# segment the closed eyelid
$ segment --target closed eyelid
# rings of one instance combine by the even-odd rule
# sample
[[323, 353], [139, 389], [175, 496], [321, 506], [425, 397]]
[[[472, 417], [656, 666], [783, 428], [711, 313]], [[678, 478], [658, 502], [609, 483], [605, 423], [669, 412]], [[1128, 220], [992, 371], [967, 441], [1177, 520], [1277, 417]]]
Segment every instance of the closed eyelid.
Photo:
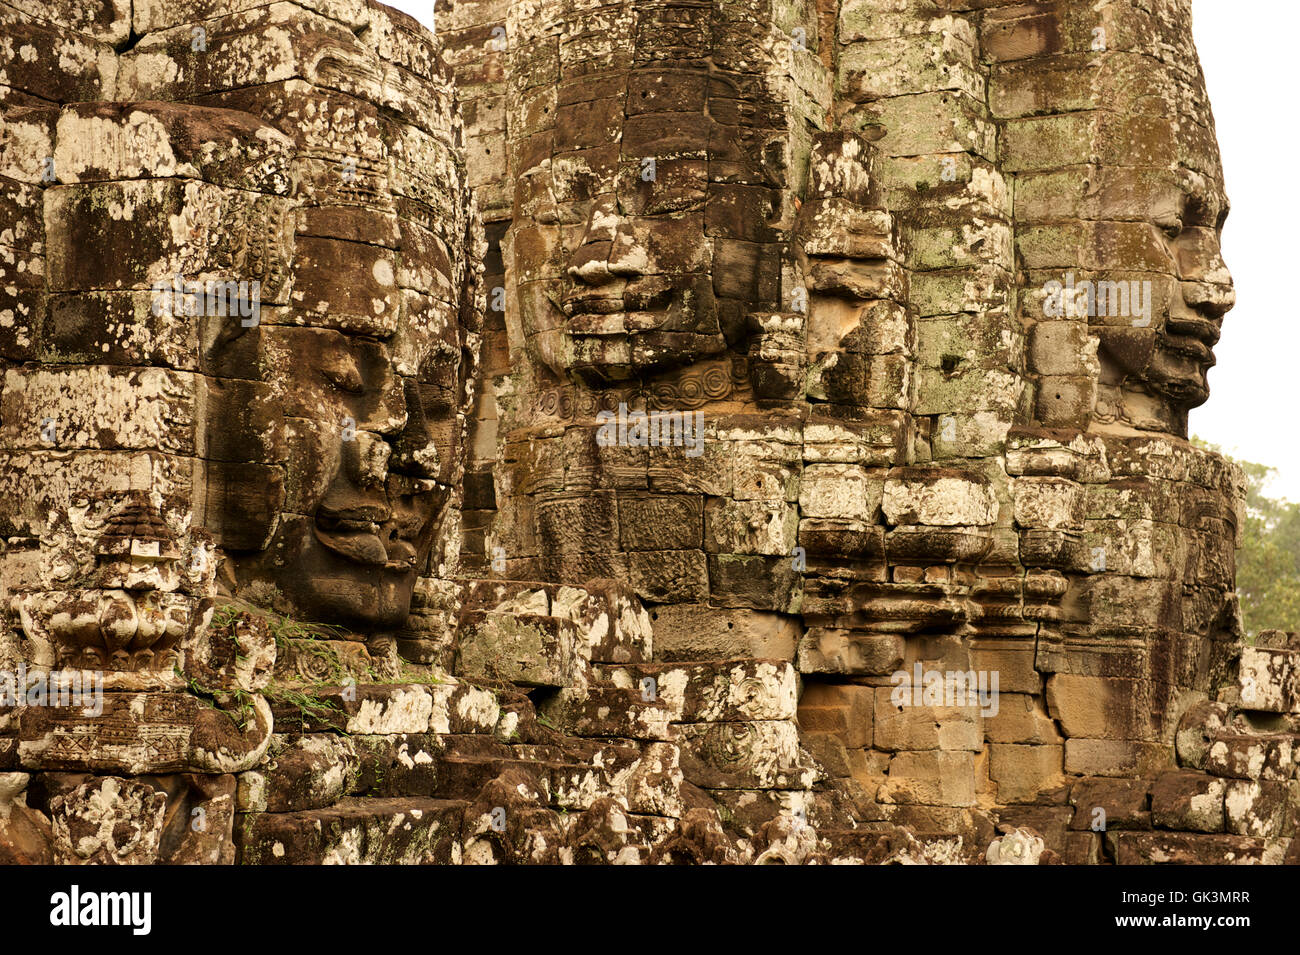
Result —
[[639, 195], [636, 200], [628, 200], [620, 193], [620, 206], [626, 210], [633, 208], [639, 209], [641, 215], [655, 215], [674, 212], [679, 212], [701, 207], [707, 198], [703, 182], [696, 184], [689, 181], [661, 179], [640, 183]]
[[1186, 225], [1199, 227], [1216, 228], [1221, 225], [1224, 210], [1221, 204], [1213, 201], [1211, 197], [1205, 196], [1189, 195], [1183, 217]]
[[1157, 215], [1153, 220], [1156, 226], [1167, 233], [1176, 233], [1181, 231], [1184, 227], [1184, 223], [1181, 216], [1174, 214]]
[[364, 383], [358, 366], [354, 358], [350, 355], [331, 355], [321, 366], [321, 373], [329, 382], [339, 389], [348, 393], [358, 394], [364, 392]]
[[703, 207], [706, 197], [683, 191], [674, 191], [654, 196], [647, 204], [644, 215], [656, 215], [675, 212], [685, 212]]
[[550, 196], [558, 203], [581, 201], [588, 201], [600, 192], [601, 179], [590, 172], [568, 171], [560, 174], [553, 173], [549, 185]]
[[648, 184], [651, 195], [656, 199], [665, 198], [679, 198], [704, 199], [705, 183], [682, 178], [670, 179], [665, 177]]
[[562, 220], [559, 205], [553, 202], [549, 202], [544, 205], [540, 205], [533, 210], [532, 217], [537, 224], [542, 225], [558, 225]]

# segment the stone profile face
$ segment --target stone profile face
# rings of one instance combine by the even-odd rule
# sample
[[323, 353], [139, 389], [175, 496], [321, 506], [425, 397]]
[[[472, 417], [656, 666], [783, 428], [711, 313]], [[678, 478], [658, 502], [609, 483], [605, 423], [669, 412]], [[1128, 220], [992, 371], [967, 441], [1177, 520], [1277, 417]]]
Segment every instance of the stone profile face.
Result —
[[[1158, 329], [1151, 363], [1144, 376], [1153, 391], [1178, 411], [1204, 404], [1209, 394], [1207, 371], [1214, 363], [1213, 347], [1218, 341], [1222, 319], [1235, 302], [1230, 276], [1219, 251], [1219, 237], [1228, 211], [1222, 184], [1212, 173], [1195, 171], [1201, 164], [1180, 167], [1178, 190], [1173, 197], [1171, 214], [1167, 213], [1169, 198], [1151, 204], [1157, 213], [1152, 223], [1166, 236], [1175, 268], [1173, 290], [1163, 326]], [[1217, 165], [1217, 156], [1207, 158]]]
[[[464, 411], [470, 399], [480, 311], [474, 207], [466, 186], [449, 89], [429, 39], [413, 22], [362, 3], [329, 16], [290, 5], [239, 11], [190, 25], [183, 11], [161, 3], [114, 11], [139, 28], [140, 41], [120, 56], [101, 39], [12, 10], [2, 15], [38, 50], [21, 82], [42, 91], [67, 64], [45, 56], [67, 41], [99, 51], [77, 62], [88, 75], [111, 74], [116, 102], [96, 102], [102, 86], [83, 84], [54, 106], [7, 87], [0, 132], [5, 192], [24, 255], [5, 266], [23, 281], [3, 302], [0, 483], [11, 503], [0, 514], [10, 545], [0, 557], [7, 625], [0, 640], [3, 665], [109, 695], [81, 708], [30, 708], [19, 721], [30, 766], [226, 773], [258, 762], [270, 742], [273, 715], [260, 692], [267, 677], [230, 676], [207, 636], [215, 602], [245, 597], [365, 635], [406, 626], [417, 581], [449, 576], [457, 547]], [[194, 680], [228, 704], [227, 691], [248, 704], [237, 720], [194, 699]], [[269, 672], [265, 640], [234, 655]]]
[[1145, 374], [1134, 372], [1140, 382], [1144, 377], [1153, 392], [1168, 403], [1173, 421], [1178, 422], [1188, 409], [1202, 405], [1209, 397], [1207, 371], [1214, 363], [1213, 349], [1218, 340], [1224, 316], [1236, 301], [1231, 279], [1219, 249], [1219, 239], [1228, 209], [1220, 176], [1214, 170], [1218, 165], [1218, 156], [1196, 157], [1180, 169], [1178, 191], [1174, 194], [1172, 216], [1165, 214], [1166, 202], [1152, 203], [1158, 214], [1153, 223], [1167, 238], [1175, 267], [1173, 289], [1163, 326], [1158, 330], [1153, 355]]
[[[999, 105], [1013, 116], [1005, 167], [1017, 174], [1016, 240], [1026, 268], [1023, 301], [1031, 308], [1030, 321], [1087, 320], [1089, 334], [1098, 340], [1097, 365], [1085, 371], [1097, 384], [1064, 381], [1060, 398], [1050, 385], [1039, 393], [1035, 414], [1044, 424], [1077, 426], [1090, 420], [1099, 431], [1152, 431], [1187, 437], [1187, 412], [1209, 398], [1207, 377], [1224, 317], [1236, 299], [1218, 243], [1229, 210], [1212, 117], [1184, 6], [1171, 0], [1146, 13], [1126, 13], [1096, 27], [1085, 51], [1096, 62], [1089, 94], [1058, 94], [1056, 104], [1027, 113], [1031, 69], [1021, 58], [1007, 65]], [[1047, 75], [1052, 83], [1080, 77], [1088, 62], [1082, 50], [1059, 56]], [[994, 15], [989, 24], [994, 59], [1003, 55], [996, 34], [1027, 22], [1011, 10]], [[1064, 326], [1051, 325], [1033, 335], [1058, 336]], [[1074, 105], [1088, 110], [1071, 116], [1061, 111]], [[1058, 144], [1049, 137], [1053, 131], [1066, 135]]]

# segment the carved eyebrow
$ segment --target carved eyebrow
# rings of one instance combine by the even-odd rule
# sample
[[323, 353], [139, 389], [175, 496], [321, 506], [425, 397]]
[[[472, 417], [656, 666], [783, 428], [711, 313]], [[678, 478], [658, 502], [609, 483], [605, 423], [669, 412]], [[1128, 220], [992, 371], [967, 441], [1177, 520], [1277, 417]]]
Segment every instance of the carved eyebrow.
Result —
[[684, 186], [666, 186], [652, 190], [644, 205], [641, 215], [658, 215], [682, 211], [705, 203], [708, 197], [700, 191]]
[[1198, 224], [1214, 224], [1221, 226], [1226, 216], [1228, 201], [1220, 183], [1216, 182], [1213, 177], [1183, 166], [1180, 171], [1179, 184], [1183, 194], [1185, 219], [1193, 220]]
[[550, 178], [552, 182], [571, 182], [580, 181], [586, 183], [599, 182], [604, 178], [583, 162], [569, 161], [552, 161], [549, 165]]

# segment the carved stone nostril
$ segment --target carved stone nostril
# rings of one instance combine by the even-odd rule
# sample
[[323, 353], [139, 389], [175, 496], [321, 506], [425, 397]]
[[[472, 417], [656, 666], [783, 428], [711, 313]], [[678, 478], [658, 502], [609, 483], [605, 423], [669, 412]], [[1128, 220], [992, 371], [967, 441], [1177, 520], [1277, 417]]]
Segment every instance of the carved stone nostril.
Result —
[[388, 473], [393, 447], [389, 442], [378, 436], [367, 432], [358, 432], [352, 442], [348, 442], [353, 465], [353, 479], [362, 487], [369, 488], [382, 485]]
[[586, 244], [576, 252], [570, 261], [567, 273], [571, 280], [589, 285], [597, 285], [609, 280], [611, 276], [609, 257], [611, 243], [607, 241]]

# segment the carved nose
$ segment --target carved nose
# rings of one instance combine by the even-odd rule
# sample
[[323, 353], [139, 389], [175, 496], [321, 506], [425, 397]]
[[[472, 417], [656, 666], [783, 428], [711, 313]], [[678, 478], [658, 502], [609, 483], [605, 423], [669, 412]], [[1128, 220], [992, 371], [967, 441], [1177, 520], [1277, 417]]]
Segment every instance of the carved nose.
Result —
[[609, 256], [612, 242], [607, 241], [585, 243], [577, 250], [571, 260], [567, 272], [572, 280], [594, 286], [605, 284], [611, 281], [614, 277], [609, 267]]
[[567, 271], [572, 280], [594, 286], [638, 277], [646, 273], [648, 258], [629, 223], [620, 215], [613, 197], [602, 197], [593, 206], [582, 242], [571, 258]]
[[356, 434], [353, 440], [346, 443], [344, 452], [347, 456], [352, 478], [358, 487], [367, 488], [382, 487], [388, 471], [388, 463], [393, 447], [380, 437], [364, 431]]
[[[1236, 296], [1231, 275], [1223, 259], [1217, 233], [1209, 227], [1193, 227], [1182, 230], [1177, 243], [1177, 262], [1181, 304], [1201, 318], [1218, 323], [1235, 304]], [[1179, 302], [1174, 302], [1174, 311], [1179, 312]]]
[[401, 434], [408, 424], [410, 413], [410, 399], [407, 393], [405, 380], [390, 370], [385, 370], [381, 380], [375, 382], [372, 394], [378, 399], [359, 416], [360, 420], [356, 426], [357, 430], [371, 432], [391, 441]]
[[1223, 258], [1217, 235], [1212, 229], [1200, 227], [1185, 229], [1179, 238], [1177, 248], [1177, 261], [1179, 277], [1183, 282], [1204, 284], [1224, 289], [1232, 289], [1232, 278]]
[[1188, 306], [1201, 313], [1220, 319], [1235, 306], [1236, 298], [1235, 289], [1229, 278], [1225, 283], [1205, 281], [1192, 283], [1183, 283], [1182, 288], [1183, 300]]
[[648, 255], [628, 224], [624, 223], [612, 244], [608, 262], [608, 270], [614, 276], [625, 279], [631, 279], [644, 275], [648, 269]]
[[411, 476], [427, 478], [437, 477], [441, 469], [436, 444], [430, 435], [429, 424], [416, 381], [405, 378], [404, 385], [406, 416], [406, 425], [397, 437], [389, 464], [391, 469]]
[[571, 259], [567, 274], [575, 281], [594, 286], [609, 283], [613, 281], [635, 279], [647, 273], [648, 257], [645, 251], [630, 232], [621, 232], [615, 240], [586, 243], [580, 247]]

